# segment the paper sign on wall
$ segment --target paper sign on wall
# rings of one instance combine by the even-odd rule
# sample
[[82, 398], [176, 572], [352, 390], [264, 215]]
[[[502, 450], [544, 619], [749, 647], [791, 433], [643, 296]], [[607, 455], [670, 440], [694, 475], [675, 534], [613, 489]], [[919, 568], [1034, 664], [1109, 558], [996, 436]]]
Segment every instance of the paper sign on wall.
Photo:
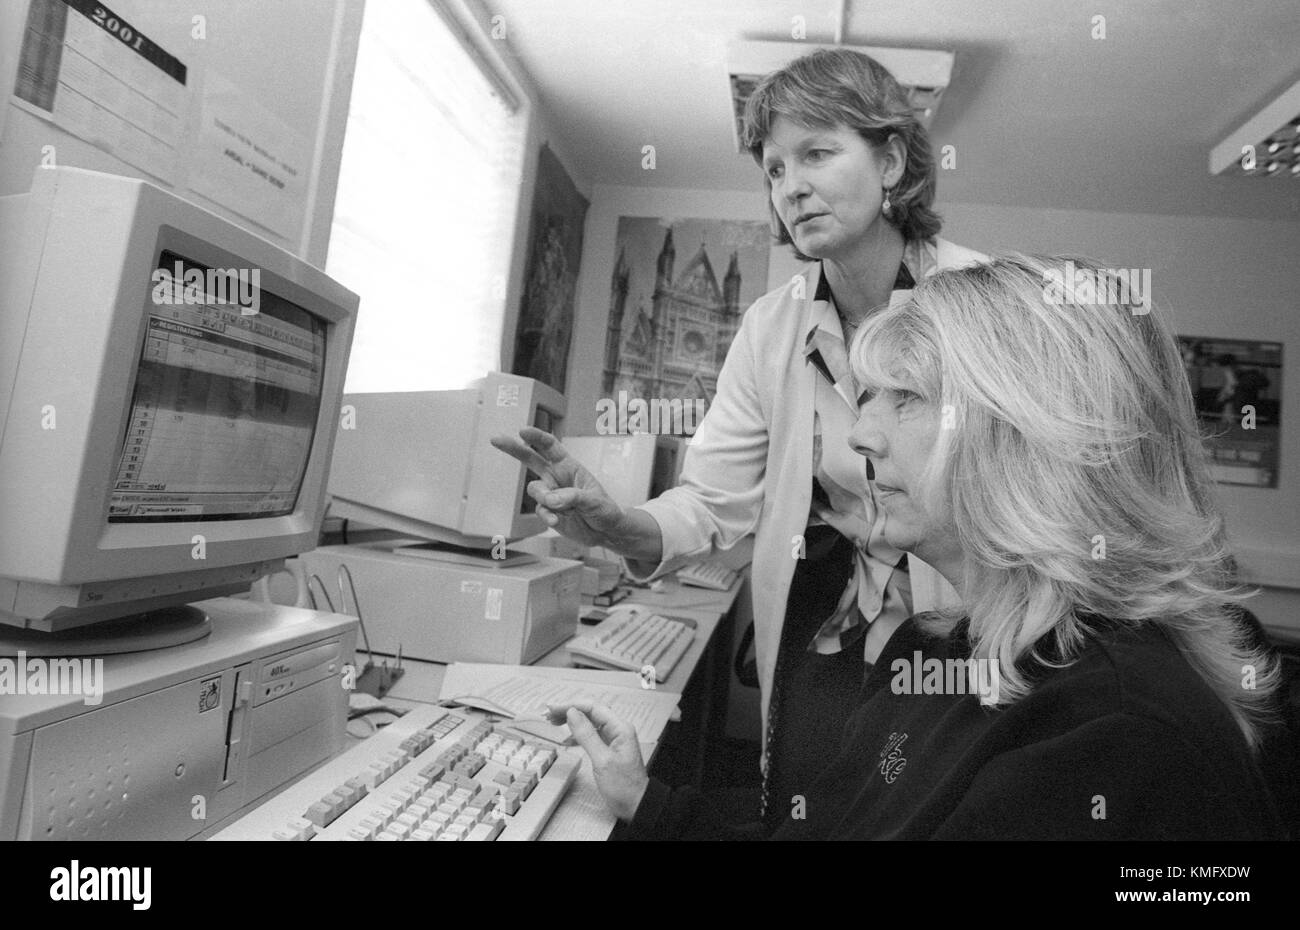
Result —
[[177, 150], [181, 142], [189, 98], [185, 65], [103, 4], [80, 0], [31, 0], [14, 89], [14, 98], [36, 115], [161, 180], [175, 184]]
[[205, 77], [202, 98], [202, 115], [189, 188], [286, 238], [295, 240], [302, 229], [306, 206], [306, 176], [311, 150], [305, 138], [219, 73], [209, 70]]

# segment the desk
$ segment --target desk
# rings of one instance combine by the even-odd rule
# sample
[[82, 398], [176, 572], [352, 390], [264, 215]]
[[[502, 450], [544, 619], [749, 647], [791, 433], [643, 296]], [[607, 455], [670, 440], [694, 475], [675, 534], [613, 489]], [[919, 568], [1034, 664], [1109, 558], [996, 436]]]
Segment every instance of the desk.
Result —
[[[731, 614], [743, 577], [724, 593], [682, 585], [674, 579], [665, 580], [660, 591], [636, 590], [627, 602], [639, 603], [665, 613], [687, 617], [696, 622], [696, 634], [686, 653], [659, 688], [682, 696], [681, 721], [665, 730], [665, 738], [655, 749], [650, 770], [670, 782], [690, 781], [698, 783], [707, 762], [708, 747], [723, 734], [731, 652]], [[541, 840], [606, 839], [615, 825], [595, 787], [589, 760], [584, 758], [582, 768], [542, 834]], [[437, 702], [445, 672], [445, 664], [414, 660], [403, 660], [404, 675], [384, 700], [396, 706]], [[575, 667], [562, 644], [533, 664], [552, 667]]]

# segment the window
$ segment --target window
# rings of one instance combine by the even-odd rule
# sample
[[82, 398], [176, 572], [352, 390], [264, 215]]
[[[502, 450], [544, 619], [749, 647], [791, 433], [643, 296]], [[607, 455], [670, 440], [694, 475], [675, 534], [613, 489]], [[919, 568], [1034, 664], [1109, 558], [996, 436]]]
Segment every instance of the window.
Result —
[[432, 5], [439, 0], [371, 0], [365, 8], [344, 144], [326, 271], [362, 297], [345, 390], [355, 392], [454, 389], [499, 366], [506, 286], [522, 164], [524, 120], [514, 97], [445, 10]]

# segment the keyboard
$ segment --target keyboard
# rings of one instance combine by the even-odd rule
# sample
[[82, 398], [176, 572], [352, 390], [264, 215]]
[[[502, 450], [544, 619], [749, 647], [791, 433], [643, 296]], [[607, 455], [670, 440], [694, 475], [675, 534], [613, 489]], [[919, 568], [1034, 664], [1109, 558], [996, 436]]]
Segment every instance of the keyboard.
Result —
[[218, 840], [351, 841], [448, 840], [486, 841], [536, 839], [564, 794], [581, 761], [581, 751], [529, 739], [512, 732], [476, 711], [420, 705], [392, 724], [354, 746], [216, 834]]
[[728, 591], [739, 577], [739, 573], [726, 568], [716, 563], [695, 563], [684, 567], [677, 570], [677, 579], [683, 584], [721, 591]]
[[623, 604], [610, 609], [608, 617], [587, 634], [581, 634], [569, 642], [566, 647], [576, 663], [599, 667], [641, 672], [648, 667], [653, 668], [655, 679], [664, 681], [689, 647], [695, 635], [694, 622], [688, 619], [667, 617], [655, 613], [651, 608], [635, 604]]

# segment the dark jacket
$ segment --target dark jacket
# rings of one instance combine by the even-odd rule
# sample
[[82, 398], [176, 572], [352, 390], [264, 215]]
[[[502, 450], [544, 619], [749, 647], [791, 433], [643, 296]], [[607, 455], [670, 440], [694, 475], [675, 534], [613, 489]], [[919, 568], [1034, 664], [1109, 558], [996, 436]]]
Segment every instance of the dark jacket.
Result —
[[[1241, 840], [1285, 838], [1276, 810], [1242, 734], [1227, 709], [1157, 626], [1133, 630], [1103, 623], [1073, 664], [1041, 673], [1030, 694], [999, 710], [982, 706], [976, 694], [897, 694], [916, 660], [964, 658], [970, 654], [961, 627], [950, 637], [925, 636], [910, 619], [892, 636], [862, 688], [859, 704], [844, 729], [841, 751], [802, 797], [770, 799], [790, 812], [771, 839], [908, 839]], [[697, 792], [651, 782], [628, 835], [645, 839], [740, 839], [764, 836], [753, 827], [721, 824]]]

